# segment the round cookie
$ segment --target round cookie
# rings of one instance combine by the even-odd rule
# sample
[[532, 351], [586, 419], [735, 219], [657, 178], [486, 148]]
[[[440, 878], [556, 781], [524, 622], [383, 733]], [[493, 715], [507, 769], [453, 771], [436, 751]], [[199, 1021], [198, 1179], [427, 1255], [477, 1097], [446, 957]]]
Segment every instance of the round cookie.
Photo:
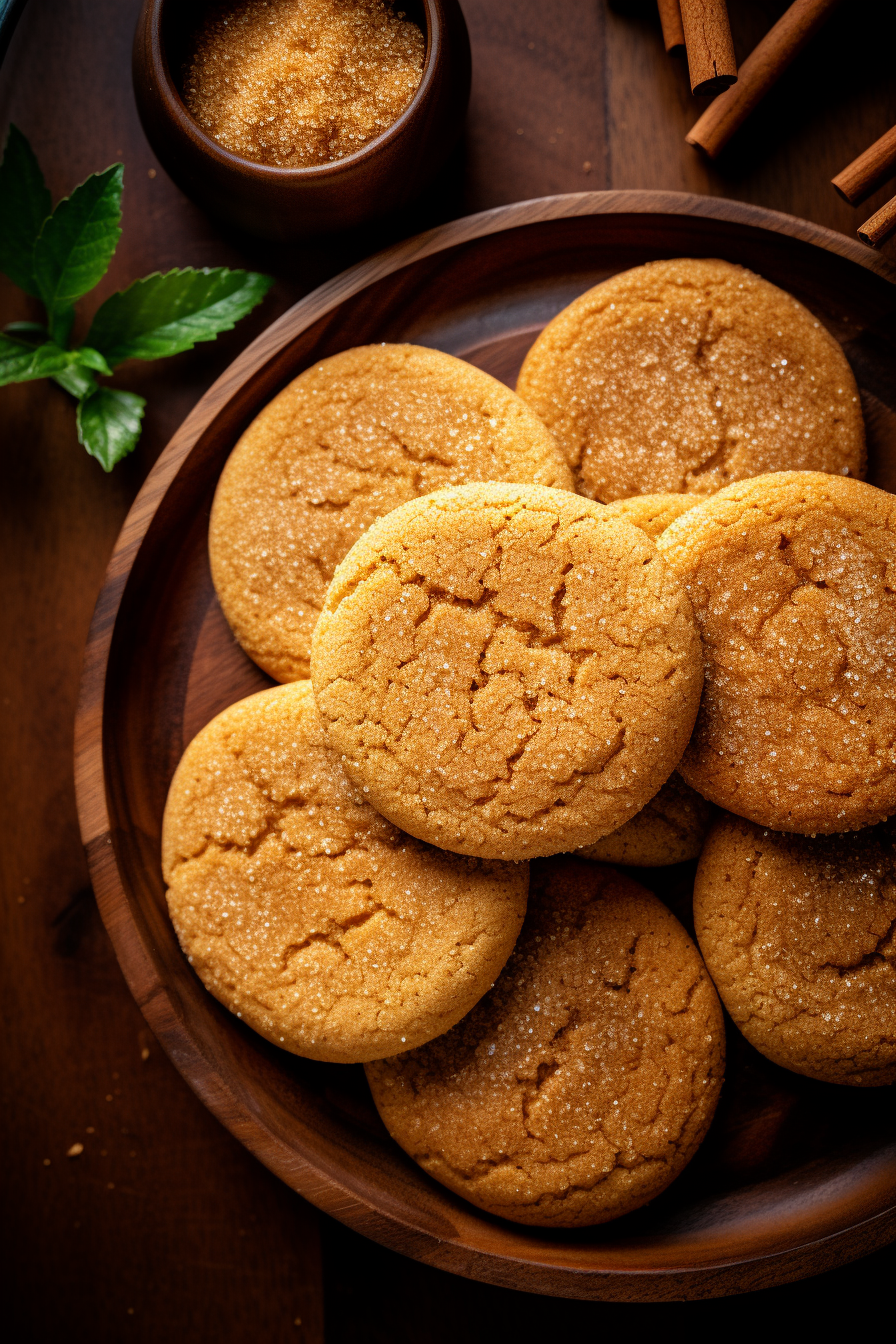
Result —
[[526, 908], [528, 866], [481, 862], [443, 853], [400, 833], [371, 808], [350, 784], [325, 740], [308, 682], [263, 691], [227, 709], [201, 731], [186, 750], [172, 782], [164, 815], [162, 846], [169, 910], [181, 945], [208, 990], [262, 1036], [296, 1054], [334, 1062], [361, 1062], [425, 1042], [455, 1024], [491, 985], [514, 945]]
[[862, 828], [896, 812], [896, 497], [862, 482], [816, 473], [780, 473], [733, 485], [682, 517], [661, 535], [657, 546], [687, 586], [701, 631], [705, 658], [705, 688], [694, 735], [678, 769], [687, 783], [726, 810], [777, 830], [811, 834]]
[[658, 493], [617, 500], [607, 505], [608, 516], [627, 522], [639, 528], [654, 540], [674, 521], [700, 502], [700, 497], [693, 494]]
[[712, 809], [710, 804], [686, 784], [676, 770], [656, 795], [624, 826], [592, 845], [579, 850], [581, 857], [602, 862], [639, 867], [657, 867], [693, 860], [699, 856], [710, 822]]
[[794, 297], [743, 268], [718, 260], [679, 259], [653, 262], [615, 276], [582, 295], [550, 322], [527, 354], [516, 388], [553, 432], [574, 471], [579, 492], [603, 502], [661, 491], [709, 494], [737, 480], [775, 471], [806, 469], [863, 476], [865, 464], [864, 430], [856, 382], [839, 344]]
[[487, 858], [520, 859], [575, 849], [617, 829], [652, 798], [678, 762], [692, 729], [702, 685], [699, 638], [684, 590], [642, 531], [606, 518], [601, 506], [566, 492], [531, 486], [489, 483], [451, 488], [395, 509], [357, 542], [335, 575], [313, 642], [312, 675], [318, 707], [347, 772], [378, 810], [404, 830], [443, 848]]
[[455, 1029], [424, 1047], [366, 1067], [375, 1103], [391, 1135], [431, 1176], [485, 1211], [524, 1224], [560, 1227], [588, 1226], [620, 1216], [652, 1200], [682, 1171], [706, 1133], [718, 1098], [724, 1070], [724, 1027], [718, 998], [695, 946], [670, 911], [651, 894], [621, 874], [568, 856], [533, 864], [529, 911], [518, 944], [494, 988]]
[[305, 370], [256, 417], [229, 457], [218, 484], [210, 520], [209, 550], [213, 581], [226, 618], [246, 653], [276, 680], [287, 682], [308, 676], [312, 632], [336, 566], [373, 521], [408, 500], [452, 484], [483, 480], [521, 481], [572, 490], [572, 477], [550, 433], [511, 390], [474, 366], [439, 351], [411, 345], [385, 344], [346, 350]]
[[762, 829], [741, 819], [725, 816], [711, 830], [699, 864], [694, 893], [695, 929], [708, 969], [731, 1018], [754, 1047], [778, 1065], [816, 1079], [855, 1086], [875, 1086], [896, 1082], [896, 854], [891, 828], [884, 826], [853, 834], [812, 839]]

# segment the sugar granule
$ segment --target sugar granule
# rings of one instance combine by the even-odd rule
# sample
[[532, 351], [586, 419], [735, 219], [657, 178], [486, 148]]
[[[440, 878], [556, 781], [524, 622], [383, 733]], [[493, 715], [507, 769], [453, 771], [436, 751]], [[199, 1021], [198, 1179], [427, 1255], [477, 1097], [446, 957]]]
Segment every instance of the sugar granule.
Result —
[[184, 73], [184, 98], [189, 111], [203, 129], [228, 150], [244, 158], [271, 166], [295, 168], [324, 164], [356, 152], [394, 123], [410, 102], [421, 81], [425, 51], [425, 38], [419, 27], [394, 10], [390, 0], [245, 0], [211, 6], [195, 40], [195, 53]]

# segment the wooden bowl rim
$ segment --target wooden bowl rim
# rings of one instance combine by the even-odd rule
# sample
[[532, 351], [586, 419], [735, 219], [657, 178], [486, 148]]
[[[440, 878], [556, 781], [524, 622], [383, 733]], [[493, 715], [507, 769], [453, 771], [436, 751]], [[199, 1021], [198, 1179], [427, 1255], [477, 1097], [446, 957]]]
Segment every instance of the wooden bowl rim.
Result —
[[[400, 136], [416, 115], [432, 84], [444, 49], [442, 0], [420, 0], [426, 19], [426, 50], [420, 83], [412, 98], [397, 119], [380, 134], [352, 154], [328, 163], [300, 168], [288, 168], [260, 163], [240, 156], [225, 148], [202, 128], [186, 107], [173, 76], [161, 35], [161, 18], [164, 5], [174, 0], [148, 0], [146, 20], [150, 28], [149, 59], [157, 95], [181, 130], [208, 157], [227, 170], [251, 175], [268, 182], [293, 183], [324, 180], [355, 168], [375, 157]], [[137, 25], [144, 22], [142, 15]]]
[[[814, 1233], [781, 1249], [731, 1256], [709, 1254], [698, 1264], [684, 1264], [656, 1253], [653, 1263], [621, 1265], [609, 1246], [591, 1246], [594, 1264], [584, 1267], [563, 1256], [563, 1245], [538, 1244], [541, 1258], [526, 1252], [526, 1235], [540, 1230], [507, 1227], [508, 1248], [498, 1251], [475, 1235], [476, 1209], [465, 1223], [469, 1238], [445, 1240], [439, 1228], [408, 1211], [397, 1198], [373, 1204], [340, 1179], [340, 1172], [303, 1156], [262, 1120], [250, 1102], [204, 1053], [200, 1042], [184, 1028], [169, 991], [154, 969], [150, 947], [133, 920], [115, 858], [107, 801], [103, 754], [105, 680], [116, 619], [131, 568], [161, 500], [193, 448], [222, 409], [272, 358], [313, 323], [367, 286], [418, 260], [501, 231], [568, 218], [625, 214], [688, 216], [761, 229], [822, 248], [896, 285], [896, 268], [880, 255], [825, 227], [752, 204], [685, 193], [635, 190], [576, 193], [522, 201], [458, 219], [399, 243], [333, 277], [292, 306], [239, 354], [188, 414], [151, 469], [122, 526], [98, 598], [85, 649], [75, 728], [75, 782], [80, 827], [99, 908], [129, 988], [178, 1070], [209, 1109], [268, 1168], [317, 1207], [360, 1232], [400, 1252], [470, 1278], [561, 1296], [653, 1300], [710, 1297], [788, 1281], [859, 1256], [896, 1237], [896, 1204], [820, 1236]], [[764, 1266], [748, 1283], [736, 1272]], [[532, 1277], [521, 1285], [519, 1271]]]

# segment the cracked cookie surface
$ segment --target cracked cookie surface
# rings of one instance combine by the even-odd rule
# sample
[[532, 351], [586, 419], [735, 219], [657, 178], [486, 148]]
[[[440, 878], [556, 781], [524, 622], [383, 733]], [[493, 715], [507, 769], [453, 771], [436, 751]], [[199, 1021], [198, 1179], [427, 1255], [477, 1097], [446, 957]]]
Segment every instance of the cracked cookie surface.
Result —
[[402, 834], [374, 811], [347, 779], [327, 743], [308, 682], [266, 690], [230, 707], [204, 728], [187, 748], [170, 787], [163, 825], [163, 864], [170, 913], [182, 947], [208, 990], [263, 1037], [296, 1054], [334, 1062], [363, 1062], [430, 1039], [456, 1023], [490, 987], [512, 949], [527, 906], [528, 866], [483, 862], [444, 853]]
[[703, 640], [705, 685], [695, 731], [678, 769], [687, 783], [726, 810], [773, 829], [809, 834], [845, 831], [873, 824], [896, 812], [896, 497], [862, 482], [809, 472], [776, 474], [731, 486], [674, 522], [658, 539], [659, 549], [680, 576], [690, 596]]
[[718, 999], [698, 952], [675, 917], [657, 898], [623, 875], [568, 855], [532, 864], [530, 908], [519, 941], [495, 987], [456, 1028], [423, 1048], [366, 1066], [376, 1106], [394, 1139], [434, 1178], [487, 1212], [525, 1224], [561, 1227], [588, 1226], [623, 1215], [657, 1196], [682, 1170], [707, 1132], [719, 1094], [724, 1068], [724, 1027]]
[[256, 417], [229, 457], [217, 488], [210, 522], [209, 551], [214, 584], [226, 618], [246, 653], [276, 680], [286, 682], [307, 677], [312, 633], [336, 566], [373, 521], [408, 500], [452, 484], [481, 480], [522, 481], [572, 490], [572, 478], [557, 445], [543, 424], [514, 393], [485, 372], [440, 351], [409, 345], [385, 344], [352, 349], [323, 360], [301, 374]]
[[632, 526], [605, 518], [602, 506], [568, 493], [539, 487], [486, 484], [455, 487], [405, 505], [374, 525], [337, 570], [315, 634], [311, 672], [319, 709], [347, 772], [379, 811], [404, 830], [443, 848], [488, 858], [521, 859], [576, 849], [617, 829], [653, 796], [675, 767], [691, 732], [702, 686], [699, 639], [685, 591], [649, 539]]
[[757, 1050], [781, 1066], [820, 1080], [862, 1087], [896, 1083], [896, 853], [892, 823], [850, 835], [810, 838], [767, 831], [738, 818], [725, 817], [712, 828], [701, 857], [694, 892], [694, 925], [707, 967], [734, 1022]]
[[606, 863], [645, 867], [658, 867], [696, 859], [699, 855], [711, 820], [712, 806], [699, 794], [685, 783], [676, 770], [655, 796], [625, 825], [596, 843], [578, 851], [582, 857]]
[[[658, 867], [692, 860], [698, 858], [710, 821], [711, 805], [685, 783], [677, 771], [672, 774], [653, 799], [618, 830], [580, 851], [581, 856], [597, 861], [628, 866]], [[638, 527], [654, 540], [673, 522], [700, 502], [700, 496], [692, 494], [659, 493], [617, 500], [605, 506], [608, 516]]]
[[806, 469], [863, 476], [865, 464], [864, 427], [855, 379], [840, 346], [811, 313], [789, 294], [741, 267], [719, 260], [680, 259], [653, 262], [618, 275], [589, 290], [552, 320], [528, 352], [516, 389], [551, 429], [573, 469], [579, 492], [603, 502], [661, 491], [710, 494], [736, 480], [774, 471]]
[[701, 497], [691, 494], [659, 493], [650, 495], [640, 495], [614, 501], [606, 506], [609, 516], [638, 527], [654, 540], [674, 521], [699, 503]]

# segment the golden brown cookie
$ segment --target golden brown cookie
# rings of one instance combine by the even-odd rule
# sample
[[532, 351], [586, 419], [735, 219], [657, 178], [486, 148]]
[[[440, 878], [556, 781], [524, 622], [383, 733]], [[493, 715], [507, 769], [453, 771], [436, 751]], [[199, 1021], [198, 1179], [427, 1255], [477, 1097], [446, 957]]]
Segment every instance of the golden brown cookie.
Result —
[[213, 581], [226, 618], [249, 656], [279, 682], [307, 677], [312, 632], [336, 566], [373, 521], [406, 501], [447, 485], [474, 480], [522, 481], [572, 489], [572, 478], [551, 435], [523, 402], [493, 377], [451, 355], [412, 345], [383, 344], [347, 350], [306, 369], [257, 416], [230, 456], [218, 484], [210, 521], [209, 548]]
[[617, 500], [607, 505], [608, 515], [636, 526], [655, 539], [674, 521], [701, 501], [700, 497], [693, 494], [660, 493]]
[[789, 294], [743, 268], [718, 260], [679, 259], [653, 262], [615, 276], [589, 290], [551, 321], [526, 356], [516, 388], [553, 432], [574, 471], [580, 492], [603, 502], [661, 491], [712, 493], [734, 481], [773, 471], [807, 469], [863, 476], [865, 464], [864, 428], [855, 380], [840, 346], [811, 313]]
[[724, 1027], [718, 999], [695, 946], [672, 914], [659, 900], [622, 874], [566, 856], [533, 864], [529, 912], [516, 948], [495, 987], [455, 1029], [420, 1049], [366, 1066], [375, 1104], [394, 1139], [435, 1179], [489, 1213], [530, 1225], [576, 1227], [604, 1222], [638, 1208], [659, 1194], [682, 1171], [706, 1133], [718, 1098], [724, 1069]]
[[774, 832], [733, 817], [723, 817], [713, 826], [700, 859], [694, 893], [694, 924], [707, 967], [734, 1022], [757, 1050], [781, 1066], [820, 1080], [858, 1086], [886, 1085], [896, 1081], [896, 860], [892, 830], [885, 825], [849, 835], [811, 838]]
[[690, 735], [701, 687], [700, 642], [684, 591], [644, 533], [606, 518], [600, 506], [569, 493], [539, 487], [488, 483], [451, 488], [409, 503], [373, 525], [338, 568], [314, 637], [311, 671], [318, 705], [346, 771], [378, 810], [403, 829], [443, 848], [487, 858], [520, 859], [579, 848], [618, 828], [653, 796], [672, 771]]
[[676, 770], [656, 795], [625, 825], [596, 843], [578, 851], [582, 857], [602, 862], [631, 866], [654, 867], [679, 863], [695, 859], [699, 856], [711, 820], [712, 808], [707, 801], [687, 785]]
[[492, 984], [512, 948], [525, 914], [528, 866], [481, 862], [443, 853], [402, 834], [370, 808], [346, 778], [324, 737], [308, 682], [263, 691], [227, 709], [201, 731], [186, 750], [171, 785], [163, 825], [163, 867], [171, 916], [183, 949], [208, 990], [264, 1037], [299, 1055], [336, 1062], [361, 1062], [430, 1040], [457, 1022]]
[[774, 829], [810, 834], [857, 829], [896, 813], [896, 497], [865, 483], [817, 473], [780, 473], [733, 485], [682, 517], [661, 535], [657, 545], [687, 586], [702, 633], [707, 681], [695, 732], [679, 768], [686, 782], [724, 809]]

